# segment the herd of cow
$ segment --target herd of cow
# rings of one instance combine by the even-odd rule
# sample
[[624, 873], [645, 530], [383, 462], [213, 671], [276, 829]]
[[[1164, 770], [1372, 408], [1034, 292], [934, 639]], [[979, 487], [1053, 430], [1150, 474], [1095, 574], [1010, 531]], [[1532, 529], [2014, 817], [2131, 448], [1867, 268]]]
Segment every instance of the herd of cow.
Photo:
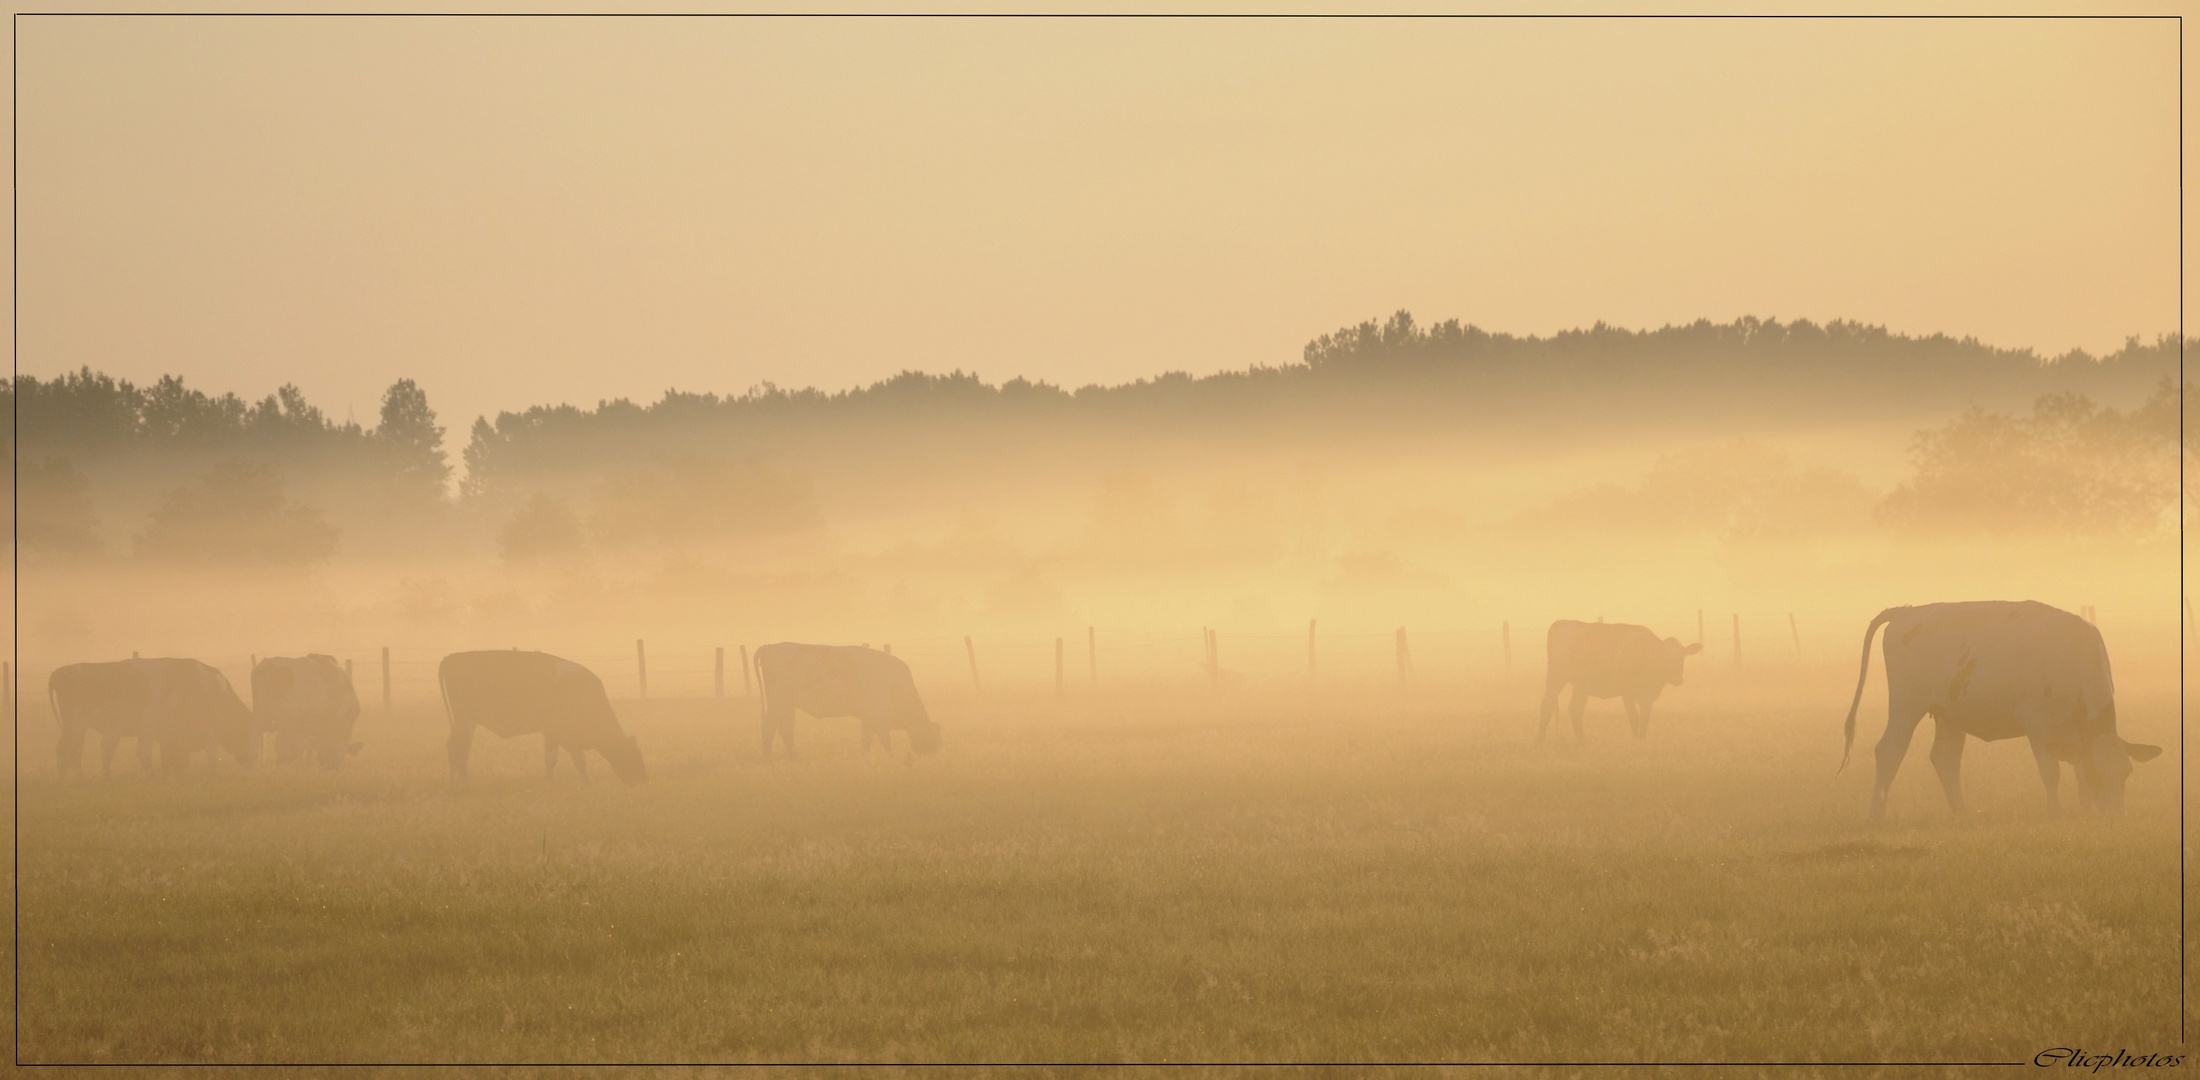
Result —
[[[1986, 601], [1889, 608], [1867, 625], [1857, 689], [1845, 722], [1844, 767], [1853, 738], [1874, 636], [1883, 627], [1889, 722], [1879, 744], [1871, 817], [1883, 816], [1887, 791], [1922, 719], [1936, 719], [1931, 758], [1952, 810], [1965, 812], [1958, 775], [1966, 739], [2028, 738], [2051, 805], [2057, 806], [2062, 763], [2074, 766], [2082, 802], [2106, 814], [2120, 813], [2131, 765], [2158, 757], [2160, 747], [2126, 742], [2118, 735], [2107, 651], [2098, 630], [2084, 618], [2035, 602]], [[270, 734], [278, 762], [312, 757], [331, 769], [362, 748], [351, 737], [360, 707], [347, 671], [330, 656], [261, 659], [251, 671], [252, 705], [246, 706], [220, 671], [192, 659], [142, 659], [63, 666], [49, 679], [49, 702], [60, 729], [59, 768], [63, 775], [79, 774], [86, 734], [102, 736], [102, 775], [109, 775], [119, 740], [132, 737], [144, 768], [172, 775], [197, 752], [228, 751], [240, 764], [255, 765]], [[513, 651], [456, 652], [441, 661], [438, 681], [450, 726], [449, 761], [453, 781], [464, 781], [475, 728], [502, 736], [543, 735], [546, 773], [554, 771], [562, 748], [585, 778], [591, 750], [629, 784], [647, 779], [638, 743], [621, 729], [600, 679], [583, 666], [545, 653]], [[763, 751], [769, 759], [776, 739], [791, 757], [794, 713], [860, 720], [865, 751], [901, 730], [915, 755], [940, 749], [940, 728], [929, 717], [905, 662], [867, 647], [783, 643], [759, 647], [752, 656], [761, 689]], [[1651, 708], [1666, 686], [1682, 685], [1684, 659], [1702, 650], [1637, 626], [1560, 620], [1549, 628], [1547, 673], [1537, 738], [1544, 739], [1562, 691], [1571, 685], [1570, 719], [1579, 739], [1587, 698], [1622, 698], [1634, 736], [1646, 738]]]

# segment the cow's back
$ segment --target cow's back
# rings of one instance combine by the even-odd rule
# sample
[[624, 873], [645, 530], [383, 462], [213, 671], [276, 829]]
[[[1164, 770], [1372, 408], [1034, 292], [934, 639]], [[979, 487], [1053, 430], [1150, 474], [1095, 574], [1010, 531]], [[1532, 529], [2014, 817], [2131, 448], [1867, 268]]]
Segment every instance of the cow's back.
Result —
[[477, 725], [504, 737], [545, 732], [564, 732], [588, 723], [599, 708], [606, 718], [611, 712], [600, 680], [582, 666], [542, 652], [482, 651], [446, 655], [439, 668], [439, 677], [453, 721]]
[[49, 693], [56, 720], [65, 730], [95, 730], [112, 737], [142, 734], [150, 698], [150, 688], [145, 672], [126, 661], [67, 665], [56, 670], [49, 678]]
[[1978, 601], [1923, 605], [1906, 609], [1887, 624], [1883, 648], [1890, 692], [1981, 738], [2011, 738], [2023, 733], [2017, 719], [2021, 710], [2045, 707], [2084, 727], [2113, 701], [2113, 687], [2104, 645], [2096, 628], [2077, 615], [2033, 601]]
[[908, 665], [895, 656], [860, 646], [836, 646], [777, 643], [758, 648], [756, 658], [769, 706], [775, 709], [795, 708], [818, 718], [853, 716], [892, 726], [924, 719], [922, 709]]
[[1549, 678], [1552, 683], [1571, 683], [1590, 696], [1605, 697], [1652, 692], [1664, 683], [1658, 655], [1660, 641], [1648, 628], [1630, 624], [1585, 623], [1573, 620], [1559, 620], [1551, 625], [1547, 638]]

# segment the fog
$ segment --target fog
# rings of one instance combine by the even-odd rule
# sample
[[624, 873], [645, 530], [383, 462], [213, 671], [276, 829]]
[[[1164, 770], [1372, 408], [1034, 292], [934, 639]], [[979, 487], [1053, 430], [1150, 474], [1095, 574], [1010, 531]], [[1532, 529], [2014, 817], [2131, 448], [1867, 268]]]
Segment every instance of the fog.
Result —
[[[1311, 621], [1319, 683], [1341, 688], [1395, 685], [1398, 628], [1424, 685], [1482, 675], [1540, 663], [1541, 629], [1559, 617], [1639, 623], [1710, 649], [1742, 664], [1849, 661], [1861, 624], [1882, 607], [1937, 598], [2027, 598], [2096, 611], [2115, 639], [2119, 671], [2174, 662], [2175, 464], [2174, 341], [2059, 359], [1778, 323], [1450, 347], [1405, 316], [1346, 356], [1305, 358], [1248, 373], [1067, 392], [1040, 383], [910, 375], [869, 388], [693, 395], [585, 408], [522, 401], [465, 437], [429, 415], [349, 429], [294, 401], [290, 427], [180, 391], [207, 419], [162, 430], [156, 394], [107, 434], [82, 412], [88, 376], [42, 384], [24, 397], [25, 541], [21, 617], [26, 674], [78, 658], [174, 654], [221, 660], [315, 651], [375, 666], [391, 648], [393, 694], [433, 696], [426, 663], [450, 650], [518, 646], [588, 656], [615, 688], [640, 694], [634, 641], [655, 652], [658, 694], [715, 693], [708, 656], [777, 640], [893, 644], [928, 692], [968, 693], [975, 650], [981, 686], [1052, 690], [1056, 637], [1077, 687], [1182, 688], [1210, 679], [1202, 633], [1216, 630], [1225, 682], [1250, 690], [1303, 688]], [[1877, 371], [1907, 349], [1917, 372], [1889, 383]], [[1785, 370], [1780, 379], [1733, 377], [1747, 363]], [[407, 408], [432, 413], [432, 400], [408, 384]]]

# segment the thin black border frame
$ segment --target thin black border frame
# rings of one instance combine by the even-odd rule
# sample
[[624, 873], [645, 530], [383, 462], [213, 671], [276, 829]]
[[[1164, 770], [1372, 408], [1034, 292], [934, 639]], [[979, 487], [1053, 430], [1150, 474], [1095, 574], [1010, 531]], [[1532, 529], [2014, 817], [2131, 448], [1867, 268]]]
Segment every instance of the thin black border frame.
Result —
[[[2190, 1048], [2187, 833], [2186, 679], [2192, 620], [2186, 578], [2185, 505], [2186, 268], [2185, 165], [2185, 56], [2182, 14], [1687, 13], [1203, 12], [975, 12], [877, 11], [635, 12], [445, 11], [383, 12], [41, 10], [10, 13], [11, 388], [20, 381], [20, 23], [24, 18], [149, 19], [611, 19], [1001, 21], [1063, 20], [1112, 21], [1246, 20], [1671, 21], [2167, 21], [2176, 23], [2178, 66], [2178, 232], [2179, 576], [2178, 750], [2180, 1044]], [[1219, 1060], [1174, 1062], [867, 1062], [823, 1067], [1143, 1067], [1248, 1065], [1258, 1067], [1303, 1068], [1348, 1065], [1367, 1067], [1430, 1065], [1484, 1068], [1584, 1068], [2039, 1067], [2034, 1061], [1699, 1061], [1695, 1062], [1543, 1061], [1468, 1062], [1458, 1061], [1256, 1062]], [[16, 762], [22, 761], [20, 622], [20, 394], [11, 394], [11, 632], [10, 717]], [[550, 1064], [561, 1067], [713, 1065], [707, 1062], [575, 1062], [545, 1063], [291, 1062], [287, 1063], [211, 1063], [218, 1067], [396, 1067], [469, 1067]], [[10, 1037], [15, 1067], [39, 1067], [21, 1060], [20, 839], [16, 836], [12, 854], [14, 1005]], [[12, 778], [11, 834], [20, 827], [20, 776]], [[749, 1067], [820, 1067], [812, 1062], [718, 1063]]]

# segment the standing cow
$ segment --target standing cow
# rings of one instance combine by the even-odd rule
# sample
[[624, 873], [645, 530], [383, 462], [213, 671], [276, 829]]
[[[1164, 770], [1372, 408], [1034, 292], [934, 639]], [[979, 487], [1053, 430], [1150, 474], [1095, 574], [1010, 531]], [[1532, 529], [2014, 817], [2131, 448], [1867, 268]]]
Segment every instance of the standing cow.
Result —
[[861, 646], [829, 646], [777, 642], [756, 649], [754, 659], [762, 691], [762, 742], [765, 759], [770, 759], [775, 733], [783, 743], [790, 760], [795, 754], [791, 739], [796, 709], [818, 718], [855, 717], [862, 723], [865, 755], [874, 739], [890, 751], [890, 731], [906, 731], [912, 752], [925, 755], [938, 751], [942, 744], [939, 726], [930, 720], [907, 665], [897, 657]]
[[584, 780], [587, 776], [586, 751], [593, 750], [602, 755], [621, 779], [632, 785], [647, 781], [637, 741], [622, 731], [599, 678], [583, 666], [545, 653], [511, 651], [460, 652], [445, 657], [439, 667], [439, 682], [451, 726], [448, 749], [452, 781], [465, 782], [474, 730], [477, 725], [505, 738], [538, 733], [544, 737], [546, 775], [553, 775], [560, 747], [566, 749]]
[[297, 658], [273, 657], [258, 661], [252, 672], [253, 708], [266, 730], [274, 732], [276, 761], [287, 764], [308, 753], [317, 756], [325, 768], [338, 769], [347, 753], [356, 754], [362, 745], [349, 740], [361, 708], [350, 675], [332, 656], [314, 654]]
[[1582, 720], [1588, 698], [1622, 698], [1635, 738], [1646, 738], [1651, 709], [1666, 685], [1682, 686], [1684, 657], [1701, 652], [1701, 643], [1684, 646], [1674, 638], [1660, 639], [1644, 626], [1558, 620], [1548, 630], [1546, 691], [1540, 709], [1538, 742], [1543, 740], [1558, 703], [1561, 690], [1570, 683], [1574, 689], [1568, 709], [1577, 740], [1584, 739]]
[[70, 665], [56, 670], [49, 680], [49, 702], [60, 729], [57, 762], [62, 775], [80, 774], [84, 739], [88, 732], [99, 731], [102, 741], [102, 776], [110, 776], [115, 747], [124, 736], [136, 739], [137, 757], [150, 770], [153, 766], [152, 747], [159, 747], [159, 773], [170, 776], [181, 771], [192, 753], [204, 751], [212, 765], [219, 749], [226, 749], [238, 762], [249, 767], [258, 762], [261, 738], [260, 723], [218, 670], [195, 660], [162, 658]]
[[2051, 808], [2060, 809], [2058, 790], [2062, 761], [2075, 766], [2082, 801], [2108, 815], [2120, 814], [2133, 761], [2150, 761], [2161, 753], [2160, 747], [2126, 742], [2117, 734], [2111, 671], [2099, 630], [2083, 618], [2036, 602], [1980, 601], [1897, 607], [1883, 611], [1867, 626], [1856, 693], [1844, 725], [1844, 768], [1853, 745], [1856, 715], [1868, 673], [1872, 636], [1885, 625], [1883, 649], [1888, 689], [1888, 725], [1876, 748], [1877, 767], [1869, 818], [1883, 818], [1887, 793], [1919, 723], [1929, 713], [1936, 721], [1930, 756], [1953, 813], [1965, 813], [1959, 771], [1966, 735], [1990, 741], [2023, 736], [2029, 740]]

